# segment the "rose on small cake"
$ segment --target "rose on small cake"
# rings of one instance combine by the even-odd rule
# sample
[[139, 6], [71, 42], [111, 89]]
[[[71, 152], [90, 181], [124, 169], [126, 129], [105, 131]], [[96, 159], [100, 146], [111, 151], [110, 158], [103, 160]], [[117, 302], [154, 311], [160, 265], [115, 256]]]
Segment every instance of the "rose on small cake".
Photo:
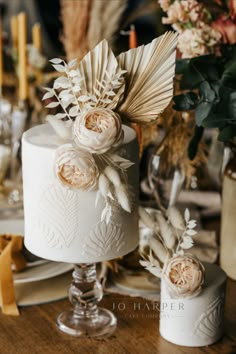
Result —
[[78, 147], [91, 153], [102, 154], [111, 149], [111, 147], [118, 144], [122, 141], [123, 137], [123, 133], [121, 120], [119, 115], [111, 110], [106, 108], [95, 108], [83, 113], [76, 118], [74, 125], [74, 129], [75, 141]]
[[201, 292], [204, 281], [204, 275], [205, 269], [201, 262], [195, 257], [190, 254], [188, 254], [181, 256], [175, 256], [169, 259], [166, 263], [163, 269], [162, 278], [166, 283], [170, 294], [173, 298], [191, 298], [197, 296]]
[[94, 189], [97, 185], [99, 173], [96, 163], [92, 155], [86, 152], [76, 149], [70, 144], [66, 144], [57, 149], [56, 154], [56, 174], [59, 179], [63, 184], [75, 189], [90, 190]]

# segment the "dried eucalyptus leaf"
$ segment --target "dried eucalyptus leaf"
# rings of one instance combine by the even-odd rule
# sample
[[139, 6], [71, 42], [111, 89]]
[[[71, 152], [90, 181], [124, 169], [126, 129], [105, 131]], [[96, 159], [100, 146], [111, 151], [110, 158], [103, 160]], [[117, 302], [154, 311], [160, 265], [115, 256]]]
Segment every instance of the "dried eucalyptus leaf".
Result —
[[63, 62], [63, 60], [59, 58], [54, 58], [50, 60], [49, 61], [53, 64], [61, 64], [59, 63]]
[[59, 106], [59, 102], [51, 102], [45, 107], [48, 108], [54, 108]]
[[183, 218], [180, 212], [176, 207], [172, 206], [167, 210], [167, 215], [170, 222], [173, 226], [173, 227], [177, 229], [184, 230], [185, 228], [185, 223]]
[[53, 97], [54, 96], [54, 92], [53, 91], [49, 91], [47, 92], [46, 92], [42, 98], [42, 100], [45, 100]]
[[184, 214], [184, 218], [186, 222], [187, 224], [190, 219], [190, 213], [188, 208], [186, 208]]
[[197, 231], [191, 229], [187, 229], [186, 232], [187, 235], [192, 236], [196, 235], [197, 233]]
[[54, 69], [59, 72], [65, 72], [65, 67], [62, 65], [53, 65]]

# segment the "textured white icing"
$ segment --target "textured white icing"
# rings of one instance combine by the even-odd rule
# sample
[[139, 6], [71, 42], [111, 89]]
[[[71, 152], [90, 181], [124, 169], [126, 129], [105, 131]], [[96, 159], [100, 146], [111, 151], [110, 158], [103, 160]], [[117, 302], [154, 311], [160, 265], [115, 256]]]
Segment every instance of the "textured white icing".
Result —
[[128, 253], [134, 249], [138, 243], [138, 146], [135, 133], [131, 128], [123, 127], [125, 134], [124, 142], [120, 149], [126, 152], [126, 157], [135, 163], [128, 171], [128, 183], [135, 193], [131, 215], [118, 207], [114, 211], [109, 224], [101, 221], [101, 213], [105, 206], [104, 199], [100, 198], [95, 208], [96, 191], [90, 191], [74, 190], [62, 185], [55, 175], [54, 169], [56, 148], [65, 143], [57, 137], [49, 125], [42, 125], [33, 128], [24, 133], [22, 140], [23, 190], [24, 194], [25, 229], [25, 246], [33, 253], [43, 258], [73, 263], [84, 263], [97, 262], [116, 258]]
[[164, 281], [161, 282], [161, 302], [160, 325], [160, 333], [166, 340], [179, 345], [197, 347], [209, 345], [219, 340], [223, 334], [223, 324], [224, 306], [226, 283], [227, 278], [225, 273], [217, 265], [204, 263], [206, 271], [206, 276], [202, 292], [197, 296], [191, 299], [172, 299], [165, 285]]

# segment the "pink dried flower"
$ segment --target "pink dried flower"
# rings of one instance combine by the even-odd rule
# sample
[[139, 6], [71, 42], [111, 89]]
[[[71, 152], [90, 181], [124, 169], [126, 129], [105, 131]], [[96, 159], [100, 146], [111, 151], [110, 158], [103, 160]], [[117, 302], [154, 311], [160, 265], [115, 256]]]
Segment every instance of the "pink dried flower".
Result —
[[216, 30], [220, 32], [222, 35], [223, 44], [224, 43], [235, 44], [236, 42], [236, 21], [233, 21], [231, 18], [224, 14], [222, 14], [217, 20], [212, 23], [212, 27]]
[[157, 2], [161, 5], [160, 6], [163, 10], [163, 11], [167, 12], [167, 11], [170, 6], [171, 1], [169, 0], [160, 0]]
[[182, 2], [176, 1], [169, 7], [169, 8], [167, 12], [168, 17], [164, 17], [162, 21], [165, 24], [172, 24], [177, 22], [181, 22], [184, 23], [188, 21], [189, 17], [181, 3]]
[[221, 38], [221, 34], [219, 32], [207, 25], [202, 23], [200, 28], [192, 28], [186, 30], [180, 34], [178, 44], [178, 48], [182, 54], [182, 58], [192, 58], [201, 55], [209, 54], [214, 52], [216, 46], [219, 42]]
[[178, 1], [178, 0], [174, 1], [170, 6], [169, 2], [168, 4], [162, 0], [159, 2], [163, 10], [167, 12], [167, 17], [163, 17], [163, 23], [167, 24], [171, 24], [176, 26], [177, 24], [183, 29], [185, 28], [184, 24], [189, 23], [190, 26], [197, 23], [199, 21], [207, 20], [206, 19], [206, 13], [204, 10], [203, 4], [200, 3], [196, 0], [182, 0]]
[[201, 292], [204, 281], [204, 268], [200, 261], [195, 257], [189, 254], [182, 256], [175, 256], [169, 259], [166, 264], [163, 270], [162, 276], [162, 280], [165, 281], [169, 292], [174, 299], [179, 297], [186, 298], [191, 298], [197, 296]]

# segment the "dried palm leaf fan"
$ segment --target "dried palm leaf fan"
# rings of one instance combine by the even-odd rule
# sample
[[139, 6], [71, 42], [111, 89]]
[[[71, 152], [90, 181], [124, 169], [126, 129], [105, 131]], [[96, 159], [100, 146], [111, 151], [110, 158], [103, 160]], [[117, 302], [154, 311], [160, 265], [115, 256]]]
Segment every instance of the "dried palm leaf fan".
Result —
[[99, 42], [105, 38], [111, 46], [115, 33], [118, 31], [122, 13], [123, 13], [127, 5], [127, 0], [81, 0], [77, 1], [69, 0], [61, 0], [61, 16], [63, 27], [63, 34], [61, 39], [65, 49], [66, 55], [68, 61], [75, 58], [79, 61], [83, 58], [85, 54], [96, 46]]
[[168, 32], [154, 40], [149, 44], [145, 46], [144, 45], [121, 54], [117, 59], [120, 66], [127, 71], [128, 78], [125, 95], [125, 99], [119, 108], [119, 112], [125, 114], [130, 121], [139, 123], [150, 122], [157, 119], [157, 117], [167, 106], [173, 95], [173, 87], [174, 67], [175, 57], [176, 35], [172, 32]]

